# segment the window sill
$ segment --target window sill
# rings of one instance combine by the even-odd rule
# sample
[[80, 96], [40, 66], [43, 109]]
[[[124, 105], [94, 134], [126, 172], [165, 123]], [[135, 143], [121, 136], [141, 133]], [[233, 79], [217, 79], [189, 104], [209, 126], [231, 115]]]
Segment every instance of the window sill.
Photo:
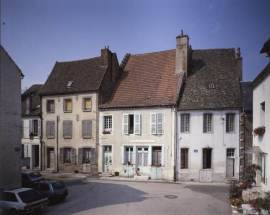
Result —
[[72, 111], [64, 111], [64, 113], [72, 113]]
[[54, 114], [56, 112], [54, 111], [47, 111], [47, 114]]
[[48, 139], [55, 139], [55, 137], [45, 137]]
[[83, 137], [83, 139], [92, 139], [92, 137]]
[[72, 139], [72, 137], [62, 137], [65, 139]]
[[92, 112], [92, 110], [83, 110], [83, 112]]

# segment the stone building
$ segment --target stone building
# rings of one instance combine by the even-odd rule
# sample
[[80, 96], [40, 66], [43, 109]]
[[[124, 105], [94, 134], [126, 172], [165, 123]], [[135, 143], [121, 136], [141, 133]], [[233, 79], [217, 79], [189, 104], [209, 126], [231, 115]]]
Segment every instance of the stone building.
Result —
[[[41, 169], [41, 152], [42, 154], [41, 147], [41, 122], [40, 103], [40, 99], [38, 93], [43, 85], [39, 84], [33, 85], [22, 94], [21, 99], [21, 103], [22, 107], [21, 109], [22, 117], [21, 121], [22, 125], [22, 137], [21, 135], [22, 141], [22, 166], [27, 168], [34, 169]], [[30, 140], [30, 136], [31, 132], [34, 137], [33, 140]]]
[[21, 186], [21, 118], [21, 79], [24, 77], [21, 71], [15, 63], [1, 45], [0, 47], [0, 114], [0, 180], [0, 187], [4, 189], [13, 189], [17, 188]]
[[240, 82], [242, 79], [242, 59], [240, 55], [240, 49], [237, 50], [237, 57], [235, 57], [235, 49], [216, 49], [192, 50], [188, 42], [188, 36], [184, 35], [180, 38], [183, 42], [187, 50], [186, 55], [186, 64], [188, 65], [185, 71], [185, 82], [181, 91], [180, 100], [177, 111], [176, 144], [176, 175], [178, 181], [223, 182], [227, 179], [231, 179], [238, 178], [239, 174], [239, 122], [241, 103]]
[[97, 171], [97, 160], [99, 141], [99, 117], [98, 106], [107, 100], [115, 84], [118, 74], [118, 62], [116, 54], [111, 52], [107, 46], [101, 52], [101, 56], [89, 59], [65, 62], [57, 62], [39, 94], [41, 98], [42, 125], [41, 128], [42, 132], [43, 150], [42, 159], [45, 169], [54, 170], [59, 170], [63, 172], [73, 172], [75, 171], [88, 173]]

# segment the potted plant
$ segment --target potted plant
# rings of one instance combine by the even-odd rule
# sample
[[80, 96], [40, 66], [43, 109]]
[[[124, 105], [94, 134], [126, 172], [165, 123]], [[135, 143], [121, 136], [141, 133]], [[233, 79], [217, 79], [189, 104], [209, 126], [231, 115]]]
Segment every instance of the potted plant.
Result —
[[255, 181], [256, 174], [256, 170], [261, 170], [261, 167], [259, 165], [253, 164], [244, 168], [243, 172], [240, 173], [240, 181], [244, 183], [245, 181], [247, 185], [247, 188], [251, 188], [253, 184], [256, 184], [256, 179]]
[[266, 213], [270, 214], [270, 192], [266, 192], [265, 194], [265, 198], [264, 196], [262, 204], [261, 207], [263, 213], [264, 211], [264, 214], [268, 214]]
[[229, 197], [230, 199], [241, 198], [242, 196], [242, 191], [241, 187], [236, 184], [238, 183], [234, 181], [230, 186], [229, 193]]
[[232, 199], [231, 200], [231, 204], [232, 208], [241, 208], [242, 202], [243, 204], [243, 199], [241, 198], [234, 198]]
[[254, 136], [256, 135], [261, 136], [264, 134], [266, 129], [265, 126], [259, 126], [253, 130]]
[[88, 158], [86, 159], [85, 159], [84, 163], [89, 164], [90, 163], [90, 159]]
[[111, 134], [111, 133], [110, 129], [106, 129], [101, 133], [106, 134]]
[[242, 190], [246, 190], [247, 188], [247, 182], [243, 182], [240, 186]]
[[128, 160], [127, 165], [131, 165], [131, 162], [129, 161]]
[[71, 163], [71, 160], [67, 158], [65, 159], [65, 163]]
[[263, 198], [259, 197], [253, 200], [251, 200], [251, 203], [254, 210], [260, 212], [264, 201]]

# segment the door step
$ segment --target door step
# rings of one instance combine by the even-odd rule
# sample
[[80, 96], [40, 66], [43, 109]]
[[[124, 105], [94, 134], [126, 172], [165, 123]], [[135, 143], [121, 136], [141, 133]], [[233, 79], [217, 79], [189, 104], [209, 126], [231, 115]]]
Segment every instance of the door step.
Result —
[[113, 177], [112, 173], [104, 172], [98, 175], [101, 177]]
[[225, 179], [225, 183], [227, 184], [231, 184], [236, 181], [236, 179], [232, 177], [229, 177]]

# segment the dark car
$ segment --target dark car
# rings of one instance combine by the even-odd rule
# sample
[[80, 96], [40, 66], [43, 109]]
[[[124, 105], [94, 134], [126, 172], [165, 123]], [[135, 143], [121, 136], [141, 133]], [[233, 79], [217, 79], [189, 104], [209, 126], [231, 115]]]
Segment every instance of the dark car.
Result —
[[48, 198], [48, 204], [50, 204], [58, 200], [58, 201], [61, 200], [61, 201], [65, 200], [65, 199], [68, 194], [68, 190], [64, 183], [62, 181], [54, 180], [50, 180], [52, 181], [46, 180], [48, 181], [43, 181], [34, 183], [33, 188], [37, 191], [43, 196]]
[[22, 173], [22, 187], [27, 187], [31, 188], [32, 187], [34, 182], [36, 182], [44, 180], [44, 177], [37, 171], [25, 171], [23, 172]]

